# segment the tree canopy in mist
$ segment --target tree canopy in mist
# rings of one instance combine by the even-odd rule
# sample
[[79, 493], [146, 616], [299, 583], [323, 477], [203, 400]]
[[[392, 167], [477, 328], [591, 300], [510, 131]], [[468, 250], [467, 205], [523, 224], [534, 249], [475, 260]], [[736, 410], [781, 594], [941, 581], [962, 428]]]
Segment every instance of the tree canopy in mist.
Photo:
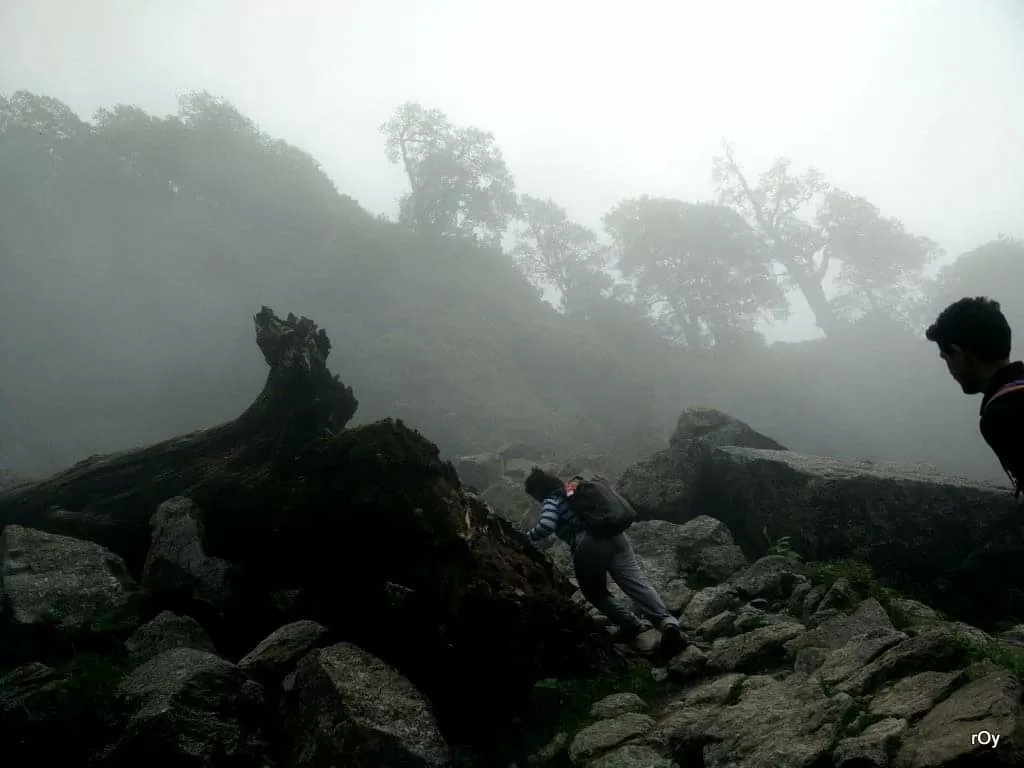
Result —
[[[602, 232], [575, 222], [561, 202], [519, 190], [493, 136], [483, 128], [453, 125], [443, 112], [406, 103], [384, 127], [380, 153], [405, 170], [409, 187], [393, 222], [370, 214], [338, 189], [311, 155], [262, 131], [229, 102], [204, 92], [186, 94], [174, 115], [155, 116], [133, 105], [112, 105], [85, 121], [57, 99], [19, 91], [0, 101], [0, 297], [3, 354], [0, 463], [53, 468], [89, 453], [157, 439], [236, 415], [261, 386], [262, 366], [251, 335], [251, 316], [261, 304], [314, 317], [335, 341], [330, 366], [356, 389], [362, 421], [389, 415], [404, 418], [451, 452], [483, 451], [509, 439], [530, 439], [562, 452], [654, 449], [664, 439], [680, 409], [692, 405], [720, 406], [798, 451], [931, 461], [961, 473], [995, 475], [980, 445], [971, 408], [951, 408], [957, 393], [920, 331], [937, 305], [955, 294], [991, 294], [1011, 308], [1020, 300], [1022, 243], [1006, 236], [980, 245], [931, 279], [926, 269], [941, 249], [923, 233], [912, 233], [893, 215], [859, 196], [834, 188], [820, 172], [795, 173], [783, 158], [754, 178], [741, 168], [733, 150], [707, 164], [721, 191], [716, 201], [626, 195], [605, 214]], [[792, 286], [804, 293], [827, 339], [768, 346], [755, 329], [757, 318], [786, 316]]]

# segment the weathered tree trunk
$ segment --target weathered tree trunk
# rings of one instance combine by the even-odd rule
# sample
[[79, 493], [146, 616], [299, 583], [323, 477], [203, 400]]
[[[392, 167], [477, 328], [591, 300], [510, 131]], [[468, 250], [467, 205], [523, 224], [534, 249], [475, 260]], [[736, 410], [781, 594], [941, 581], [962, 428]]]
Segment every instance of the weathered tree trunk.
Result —
[[619, 664], [607, 635], [571, 597], [574, 588], [535, 547], [462, 487], [453, 465], [440, 459], [438, 447], [400, 422], [388, 420], [343, 430], [357, 408], [355, 397], [325, 367], [330, 346], [326, 334], [305, 318], [280, 320], [266, 307], [256, 317], [257, 341], [271, 369], [264, 388], [251, 407], [231, 423], [141, 449], [90, 459], [40, 483], [20, 486], [0, 495], [0, 526], [16, 523], [99, 542], [122, 556], [137, 576], [151, 543], [150, 521], [158, 505], [173, 496], [189, 496], [202, 513], [201, 543], [206, 553], [237, 566], [238, 582], [212, 636], [220, 652], [236, 659], [283, 622], [307, 617], [326, 625], [336, 638], [353, 642], [396, 667], [431, 698], [447, 736], [473, 743], [526, 704], [534, 680], [596, 672]]
[[339, 432], [353, 416], [358, 405], [352, 391], [330, 373], [325, 363], [331, 346], [325, 332], [307, 317], [279, 319], [270, 308], [265, 307], [255, 317], [257, 343], [270, 368], [264, 388], [249, 408], [234, 421], [138, 449], [107, 455], [93, 456], [41, 482], [18, 486], [0, 494], [0, 527], [14, 523], [95, 541], [124, 557], [132, 573], [138, 577], [150, 542], [149, 521], [159, 504], [172, 496], [206, 497], [215, 486], [219, 494], [245, 490], [247, 497], [270, 481], [270, 466], [321, 436]]

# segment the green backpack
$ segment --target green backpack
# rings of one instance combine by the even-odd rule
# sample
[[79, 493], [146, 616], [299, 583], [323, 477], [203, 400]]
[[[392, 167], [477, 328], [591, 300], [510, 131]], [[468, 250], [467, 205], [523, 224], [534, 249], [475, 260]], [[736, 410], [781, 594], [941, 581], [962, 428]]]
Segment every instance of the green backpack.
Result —
[[615, 491], [610, 481], [597, 474], [585, 477], [577, 476], [570, 481], [567, 491], [568, 504], [570, 509], [582, 523], [587, 533], [596, 538], [611, 538], [627, 530], [637, 519], [637, 514], [631, 505], [619, 494]]

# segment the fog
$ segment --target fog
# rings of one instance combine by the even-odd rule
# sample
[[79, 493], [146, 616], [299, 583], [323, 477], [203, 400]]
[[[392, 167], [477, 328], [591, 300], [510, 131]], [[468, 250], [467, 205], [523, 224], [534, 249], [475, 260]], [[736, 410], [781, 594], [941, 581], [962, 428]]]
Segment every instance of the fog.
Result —
[[[782, 155], [797, 175], [814, 166], [834, 186], [869, 202], [936, 246], [926, 276], [999, 235], [1024, 236], [1024, 151], [1018, 135], [1024, 120], [1024, 7], [1017, 2], [774, 2], [496, 3], [396, 0], [284, 3], [174, 1], [17, 2], [0, 2], [0, 96], [22, 91], [61, 100], [86, 122], [100, 109], [127, 103], [158, 119], [178, 113], [178, 97], [200, 89], [227, 100], [264, 133], [309, 153], [341, 194], [394, 221], [409, 184], [401, 165], [388, 162], [380, 127], [406, 101], [442, 111], [453, 124], [490, 131], [521, 194], [555, 201], [574, 220], [610, 243], [604, 217], [622, 201], [647, 195], [691, 202], [717, 200], [711, 164], [728, 140], [751, 181]], [[526, 283], [491, 295], [510, 265], [423, 243], [341, 205], [308, 171], [301, 179], [240, 150], [222, 162], [222, 147], [197, 135], [174, 163], [148, 172], [219, 207], [149, 202], [91, 160], [63, 177], [61, 206], [22, 143], [7, 148], [6, 228], [1, 230], [5, 292], [1, 465], [50, 470], [88, 454], [164, 437], [236, 414], [260, 387], [263, 368], [251, 336], [251, 315], [261, 303], [314, 316], [338, 342], [332, 363], [363, 399], [360, 419], [404, 414], [450, 451], [482, 449], [499, 440], [535, 436], [593, 448], [644, 430], [667, 430], [682, 407], [699, 402], [723, 406], [797, 450], [939, 463], [951, 471], [996, 478], [999, 470], [976, 434], [976, 404], [961, 395], [919, 332], [929, 304], [899, 327], [908, 340], [889, 346], [891, 328], [865, 325], [849, 339], [830, 338], [817, 347], [726, 347], [720, 341], [699, 353], [667, 345], [623, 332], [620, 359], [593, 356], [619, 369], [607, 382], [556, 384], [544, 372], [561, 344], [581, 336], [609, 339], [608, 331], [540, 309]], [[790, 317], [754, 323], [768, 341], [792, 342], [823, 337], [803, 293], [785, 285]], [[990, 276], [969, 284], [1012, 293], [996, 297], [1018, 313], [1022, 291]], [[157, 154], [177, 138], [147, 134], [146, 146]], [[835, 269], [823, 280], [830, 299], [843, 290]], [[557, 304], [558, 292], [540, 281], [544, 294]]]

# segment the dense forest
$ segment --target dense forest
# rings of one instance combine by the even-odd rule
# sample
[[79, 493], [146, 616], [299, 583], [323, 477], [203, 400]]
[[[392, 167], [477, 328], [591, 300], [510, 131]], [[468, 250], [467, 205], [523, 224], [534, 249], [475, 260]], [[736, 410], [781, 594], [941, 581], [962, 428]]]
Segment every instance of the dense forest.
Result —
[[[307, 152], [267, 135], [229, 103], [203, 92], [184, 95], [174, 116], [155, 116], [129, 104], [100, 109], [88, 122], [57, 99], [20, 91], [0, 101], [0, 466], [46, 473], [89, 455], [159, 439], [234, 417], [262, 387], [264, 368], [252, 344], [252, 315], [263, 305], [312, 317], [327, 330], [334, 345], [330, 366], [357, 392], [357, 423], [395, 415], [421, 430], [451, 456], [524, 440], [553, 455], [615, 451], [637, 457], [660, 446], [684, 406], [720, 406], [795, 450], [839, 456], [931, 462], [954, 473], [999, 479], [1001, 472], [976, 433], [977, 405], [963, 397], [921, 332], [944, 303], [963, 295], [989, 295], [1002, 302], [1013, 326], [1024, 330], [1024, 242], [999, 233], [936, 271], [943, 248], [855, 193], [837, 188], [818, 169], [795, 169], [784, 157], [756, 172], [728, 145], [708, 165], [718, 196], [710, 201], [648, 196], [624, 199], [605, 215], [601, 233], [573, 221], [561, 203], [518, 189], [493, 135], [416, 104], [401, 105], [381, 127], [381, 160], [399, 165], [409, 182], [394, 220], [370, 214], [338, 188]], [[786, 318], [793, 290], [807, 300], [823, 339], [769, 345], [757, 330], [760, 320]]]

